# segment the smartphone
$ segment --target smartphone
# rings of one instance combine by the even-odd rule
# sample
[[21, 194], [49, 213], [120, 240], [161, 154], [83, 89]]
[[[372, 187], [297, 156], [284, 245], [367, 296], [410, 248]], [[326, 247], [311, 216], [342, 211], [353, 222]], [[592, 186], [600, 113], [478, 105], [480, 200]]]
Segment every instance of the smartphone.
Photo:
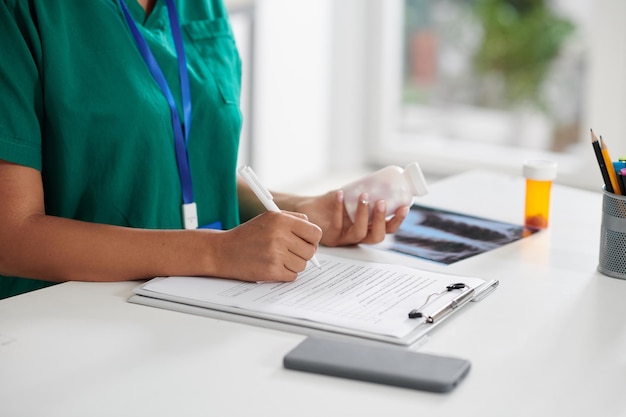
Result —
[[284, 357], [283, 364], [284, 368], [352, 379], [433, 392], [443, 393], [451, 391], [463, 380], [470, 370], [471, 364], [468, 360], [459, 358], [412, 351], [399, 346], [355, 340], [341, 340], [312, 336], [304, 340]]

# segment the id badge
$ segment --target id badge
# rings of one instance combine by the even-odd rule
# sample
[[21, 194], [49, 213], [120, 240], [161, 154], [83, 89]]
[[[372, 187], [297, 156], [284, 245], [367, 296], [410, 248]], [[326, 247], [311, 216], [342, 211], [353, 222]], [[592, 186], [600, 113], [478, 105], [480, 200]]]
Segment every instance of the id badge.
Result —
[[184, 228], [187, 229], [198, 229], [198, 215], [196, 203], [192, 202], [193, 203], [182, 204], [182, 213]]

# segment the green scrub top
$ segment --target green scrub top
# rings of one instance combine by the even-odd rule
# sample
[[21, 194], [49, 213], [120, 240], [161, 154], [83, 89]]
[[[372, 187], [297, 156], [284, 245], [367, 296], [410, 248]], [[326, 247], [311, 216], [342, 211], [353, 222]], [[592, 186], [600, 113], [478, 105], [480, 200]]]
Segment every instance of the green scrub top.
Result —
[[[181, 212], [182, 195], [174, 148], [174, 138], [169, 105], [146, 65], [129, 30], [118, 0], [2, 0], [0, 8], [0, 159], [40, 170], [43, 178], [46, 214], [98, 223], [150, 229], [179, 229], [183, 227]], [[239, 221], [236, 187], [236, 164], [241, 121], [239, 105], [241, 64], [225, 8], [220, 0], [177, 0], [188, 65], [193, 109], [188, 151], [200, 225], [220, 222], [224, 229], [235, 227]], [[165, 0], [158, 0], [152, 12], [147, 18], [142, 7], [134, 0], [126, 0], [127, 6], [165, 75], [180, 112], [180, 88], [176, 55], [170, 28]], [[51, 283], [20, 278], [0, 277], [0, 298], [46, 286]]]

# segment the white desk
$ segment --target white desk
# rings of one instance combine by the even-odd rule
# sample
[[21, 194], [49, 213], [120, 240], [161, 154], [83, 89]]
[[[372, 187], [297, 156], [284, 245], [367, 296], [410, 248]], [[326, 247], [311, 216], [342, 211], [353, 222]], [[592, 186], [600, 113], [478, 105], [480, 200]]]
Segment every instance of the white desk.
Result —
[[[0, 416], [27, 416], [273, 416], [509, 416], [626, 416], [626, 282], [596, 273], [602, 195], [554, 185], [550, 229], [491, 252], [445, 267], [402, 255], [365, 248], [324, 249], [332, 253], [394, 262], [501, 280], [499, 289], [480, 303], [473, 303], [437, 329], [420, 350], [469, 358], [473, 366], [466, 380], [452, 393], [444, 395], [291, 371], [282, 368], [282, 357], [305, 337], [299, 334], [134, 305], [125, 301], [137, 283], [92, 284], [67, 283], [0, 302]], [[522, 222], [523, 179], [473, 172], [441, 181], [431, 187], [431, 194], [419, 202], [513, 222]]]

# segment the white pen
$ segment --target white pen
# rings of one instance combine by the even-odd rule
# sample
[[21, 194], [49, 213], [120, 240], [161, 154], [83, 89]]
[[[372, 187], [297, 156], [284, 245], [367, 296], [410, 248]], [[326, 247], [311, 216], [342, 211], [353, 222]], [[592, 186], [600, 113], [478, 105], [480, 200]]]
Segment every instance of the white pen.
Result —
[[[280, 208], [276, 205], [270, 192], [263, 186], [254, 172], [249, 166], [243, 166], [238, 169], [239, 173], [246, 182], [257, 197], [268, 211], [275, 212], [281, 212]], [[314, 255], [310, 260], [317, 268], [321, 269], [321, 265]]]

